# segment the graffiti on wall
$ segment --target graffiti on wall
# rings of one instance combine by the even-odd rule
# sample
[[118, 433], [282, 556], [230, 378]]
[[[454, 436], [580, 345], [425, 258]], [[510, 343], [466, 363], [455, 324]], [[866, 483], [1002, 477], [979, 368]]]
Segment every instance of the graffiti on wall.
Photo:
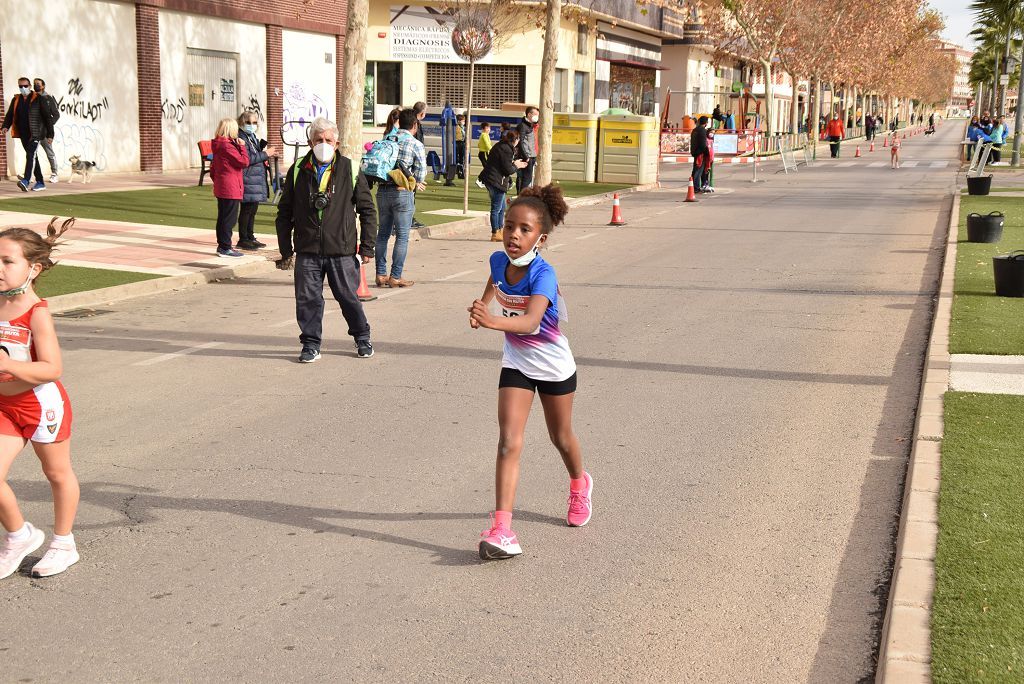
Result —
[[58, 164], [62, 169], [66, 167], [68, 158], [74, 155], [79, 156], [82, 160], [95, 162], [97, 170], [102, 171], [107, 168], [107, 159], [105, 155], [105, 140], [102, 131], [87, 123], [83, 124], [76, 123], [68, 124], [59, 123], [55, 128], [55, 136], [52, 144]]
[[162, 116], [165, 121], [173, 122], [179, 124], [183, 123], [187, 108], [187, 104], [184, 97], [179, 97], [176, 102], [172, 102], [169, 98], [164, 98], [162, 105]]
[[264, 121], [265, 119], [262, 110], [261, 104], [254, 94], [249, 94], [248, 102], [243, 111], [255, 113], [260, 121]]
[[287, 144], [304, 144], [306, 140], [306, 129], [308, 124], [318, 116], [328, 116], [328, 109], [323, 99], [304, 82], [294, 81], [285, 90], [283, 100], [283, 123], [282, 136]]
[[57, 101], [58, 108], [62, 115], [94, 122], [101, 118], [105, 110], [109, 109], [109, 104], [106, 96], [97, 96], [99, 99], [93, 100], [83, 97], [84, 85], [79, 78], [73, 78], [68, 81], [66, 94], [61, 96]]

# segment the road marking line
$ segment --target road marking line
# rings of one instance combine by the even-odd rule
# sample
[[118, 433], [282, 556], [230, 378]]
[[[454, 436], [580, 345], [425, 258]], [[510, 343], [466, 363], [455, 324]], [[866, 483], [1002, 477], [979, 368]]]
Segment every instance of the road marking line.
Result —
[[880, 168], [885, 166], [888, 164], [885, 162], [873, 162], [868, 164], [869, 169], [870, 168]]
[[165, 361], [171, 360], [178, 357], [195, 353], [202, 350], [220, 346], [225, 343], [220, 342], [210, 342], [170, 353], [137, 362], [131, 365], [144, 366], [151, 365]]
[[912, 168], [917, 166], [919, 162], [915, 160], [911, 161], [909, 161], [901, 162], [901, 166], [905, 168]]
[[408, 287], [404, 288], [393, 288], [388, 292], [377, 296], [378, 300], [384, 299], [402, 294], [406, 292], [410, 291], [411, 288]]
[[841, 162], [837, 164], [836, 163], [836, 167], [840, 167], [843, 168], [855, 166], [858, 162], [848, 161], [846, 162]]
[[548, 250], [554, 250], [564, 246], [564, 243], [560, 243], [558, 244], [552, 245], [547, 247]]
[[290, 319], [281, 322], [270, 325], [269, 328], [278, 328], [285, 327], [289, 325], [296, 324], [296, 322], [294, 319]]
[[586, 235], [576, 237], [577, 240], [582, 240], [591, 238], [596, 236], [598, 234], [596, 233], [592, 233], [588, 234], [584, 234]]
[[471, 274], [475, 271], [472, 270], [469, 270], [457, 273], [438, 279], [434, 282], [441, 282], [451, 280], [463, 276]]
[[933, 168], [946, 168], [950, 162], [946, 161], [934, 161], [929, 165]]

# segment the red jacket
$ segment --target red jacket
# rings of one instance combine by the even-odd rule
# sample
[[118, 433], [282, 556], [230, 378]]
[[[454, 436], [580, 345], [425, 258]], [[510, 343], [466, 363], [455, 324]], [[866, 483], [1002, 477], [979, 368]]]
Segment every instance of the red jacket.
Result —
[[213, 159], [211, 163], [210, 174], [213, 179], [214, 191], [214, 196], [220, 199], [228, 199], [239, 200], [243, 199], [243, 170], [249, 166], [249, 157], [245, 145], [239, 140], [221, 136], [213, 139], [212, 144]]
[[839, 119], [830, 119], [826, 127], [826, 135], [829, 137], [839, 137], [840, 139], [844, 138], [844, 129], [843, 122]]

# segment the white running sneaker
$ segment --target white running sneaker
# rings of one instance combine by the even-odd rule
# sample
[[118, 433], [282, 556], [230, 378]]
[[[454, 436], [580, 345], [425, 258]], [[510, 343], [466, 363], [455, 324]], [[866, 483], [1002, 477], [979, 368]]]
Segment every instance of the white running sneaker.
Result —
[[51, 184], [55, 184], [58, 183], [59, 179], [57, 173], [52, 173], [49, 180]]
[[8, 577], [18, 570], [26, 556], [41, 547], [45, 539], [45, 533], [26, 522], [30, 530], [30, 535], [27, 540], [19, 542], [12, 542], [9, 538], [5, 539], [4, 547], [0, 552], [0, 580]]
[[31, 573], [34, 578], [48, 577], [62, 573], [72, 565], [79, 561], [80, 557], [74, 542], [64, 542], [53, 540], [42, 558], [33, 568]]

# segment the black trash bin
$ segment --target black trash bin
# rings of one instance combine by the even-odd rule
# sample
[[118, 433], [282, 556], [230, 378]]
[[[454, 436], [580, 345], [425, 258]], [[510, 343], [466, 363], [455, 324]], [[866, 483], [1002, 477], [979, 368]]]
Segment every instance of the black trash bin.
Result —
[[991, 174], [987, 176], [975, 176], [977, 177], [968, 176], [967, 179], [968, 195], [988, 195], [990, 191], [993, 176]]
[[981, 215], [977, 213], [970, 213], [967, 218], [967, 231], [968, 241], [974, 243], [995, 243], [1001, 239], [1005, 219], [1003, 213], [994, 211], [987, 215]]
[[1018, 250], [1007, 254], [993, 256], [993, 265], [995, 285], [995, 295], [1005, 297], [1024, 297], [1024, 250]]

